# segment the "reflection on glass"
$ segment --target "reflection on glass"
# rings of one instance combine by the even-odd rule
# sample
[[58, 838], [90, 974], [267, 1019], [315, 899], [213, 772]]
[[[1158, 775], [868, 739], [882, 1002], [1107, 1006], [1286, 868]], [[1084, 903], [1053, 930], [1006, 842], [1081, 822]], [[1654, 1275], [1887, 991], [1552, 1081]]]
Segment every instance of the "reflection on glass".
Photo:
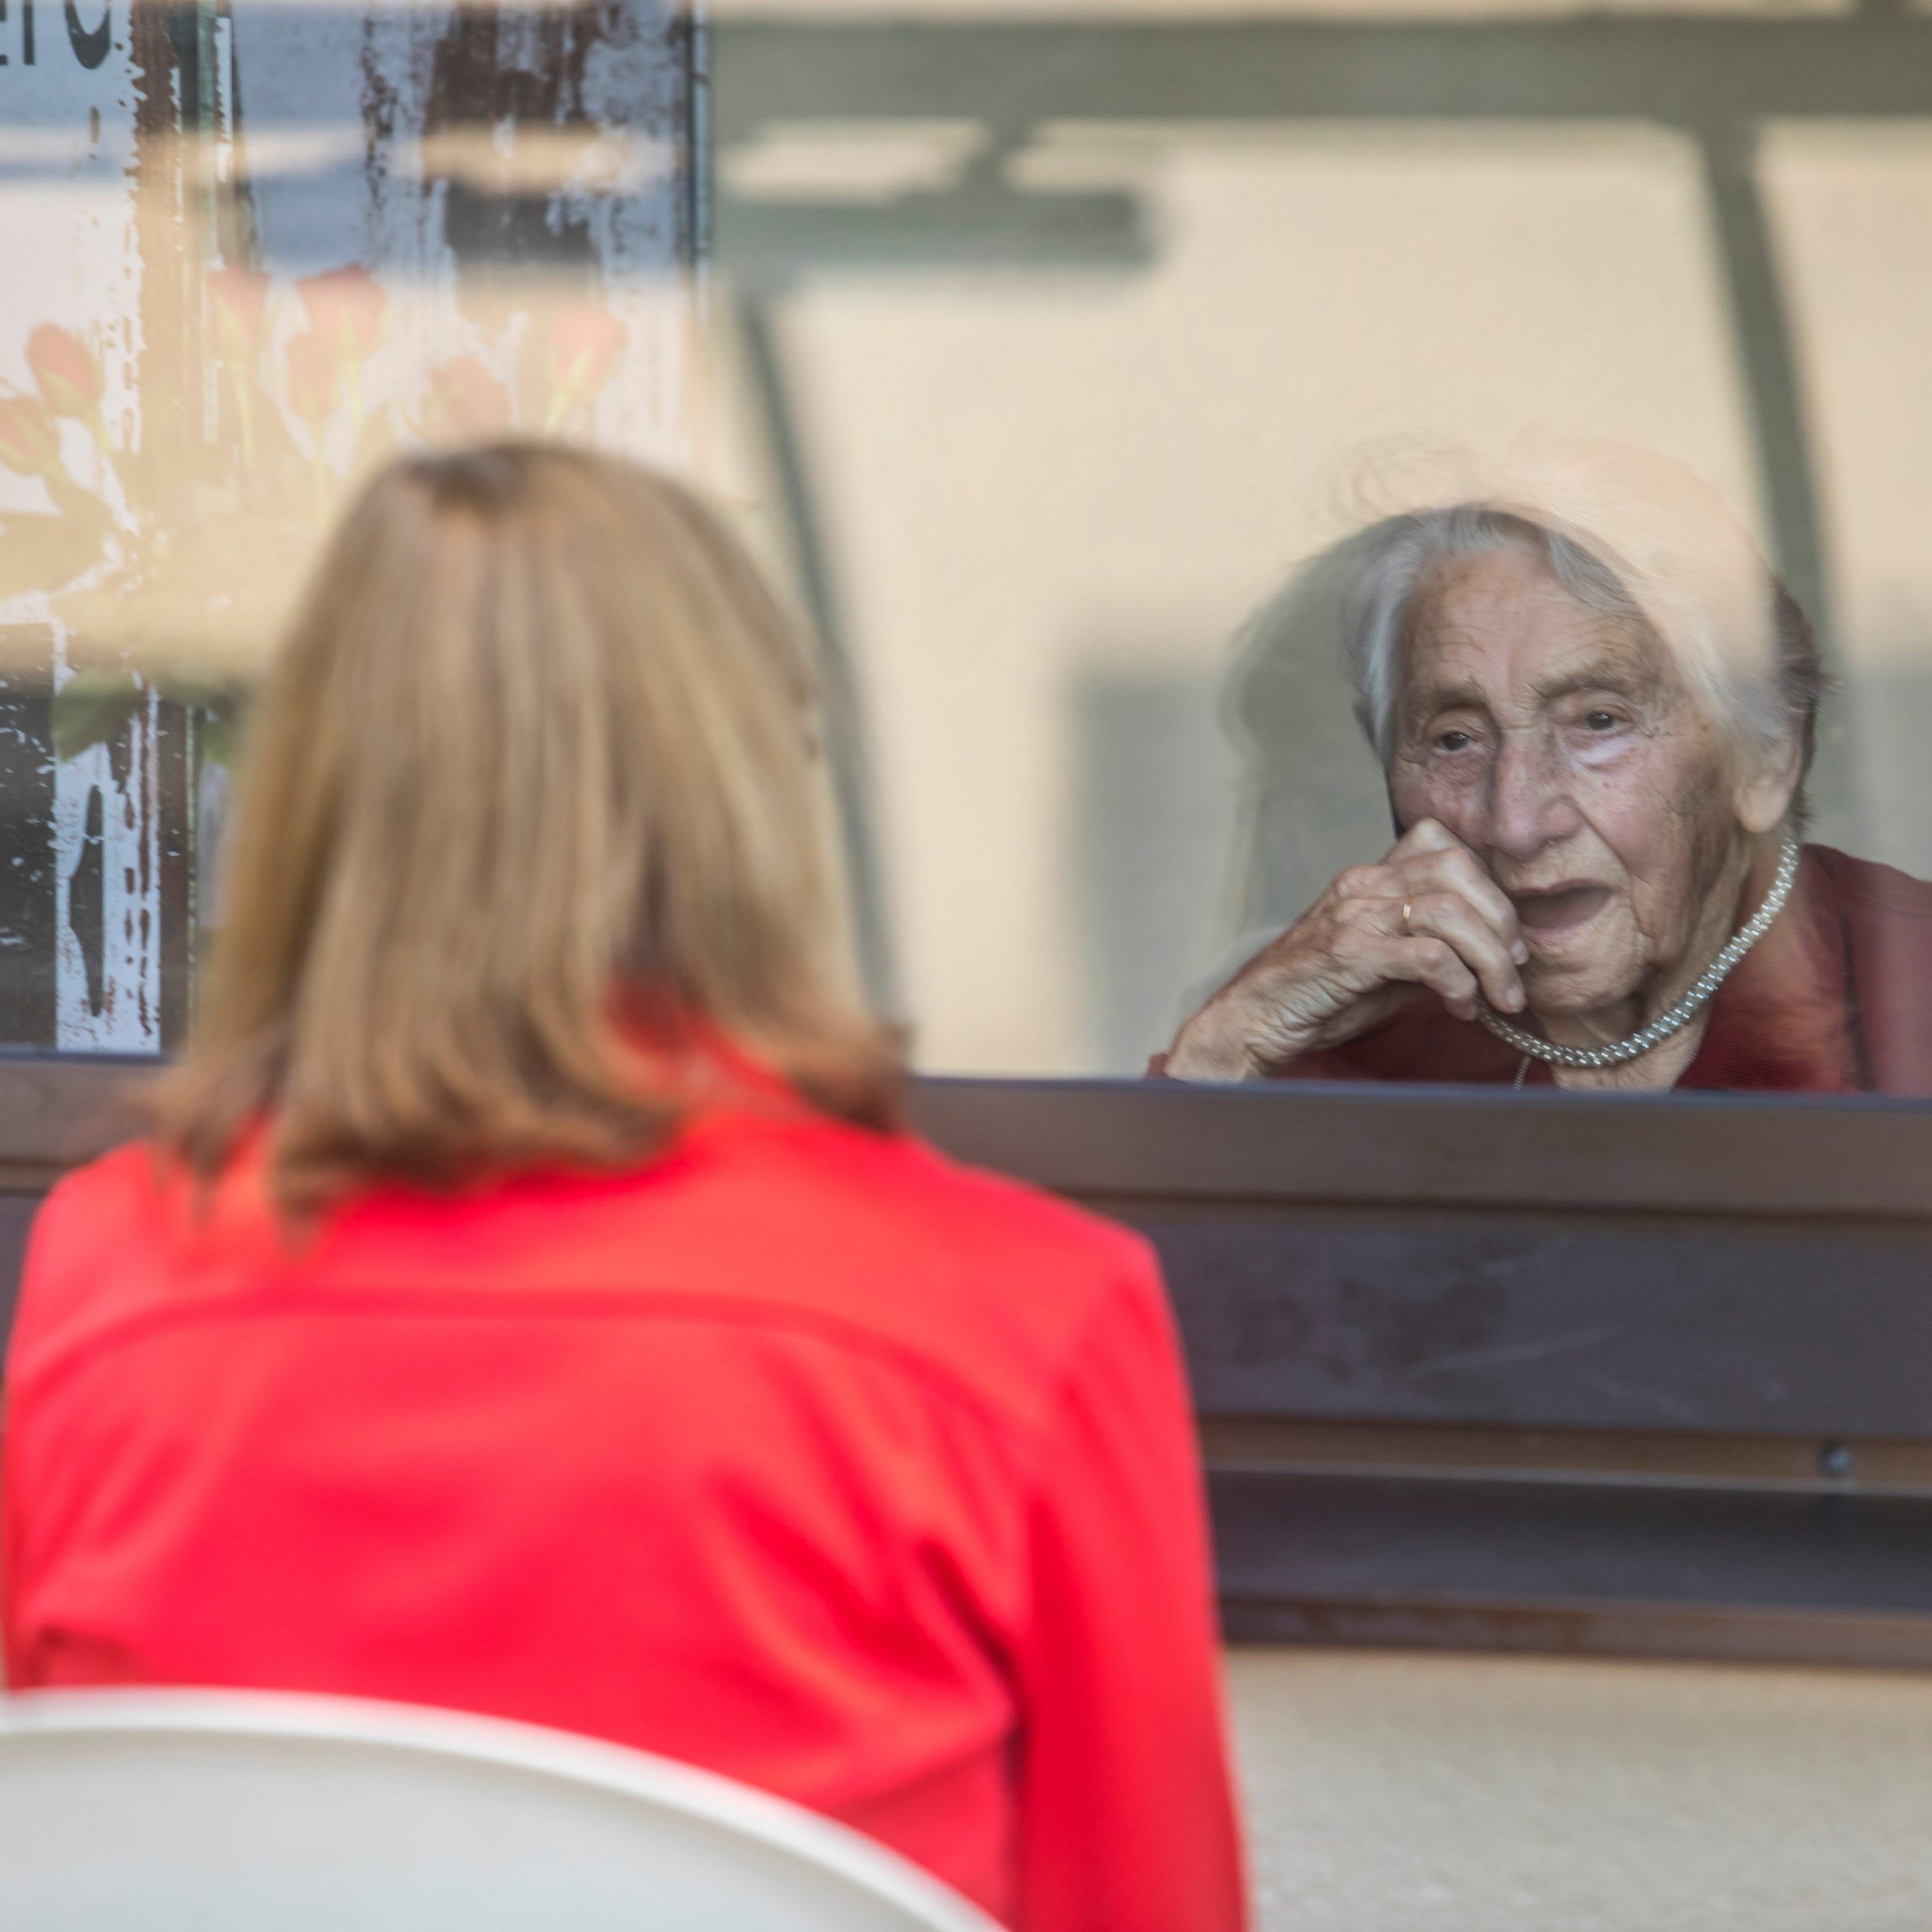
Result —
[[[169, 8], [103, 3], [0, 16], [0, 240], [37, 270], [0, 292], [0, 1042], [152, 1051], [184, 1022], [198, 931], [218, 910], [224, 778], [248, 684], [328, 508], [388, 447], [518, 428], [592, 438], [696, 470], [773, 555], [827, 646], [831, 764], [871, 981], [934, 1071], [1137, 1075], [1246, 954], [1388, 843], [1387, 787], [1355, 726], [1333, 615], [1270, 657], [1240, 627], [1286, 571], [1368, 521], [1352, 495], [1364, 452], [1409, 437], [1493, 452], [1534, 429], [1665, 452], [1720, 490], [1811, 622], [1831, 680], [1808, 788], [1815, 843], [1932, 874], [1932, 792], [1918, 767], [1932, 578], [1918, 536], [1926, 276], [1916, 236], [1932, 175], [1932, 14], [1833, 0], [1246, 0], [1220, 10], [1172, 0], [730, 0], [700, 33], [646, 0], [584, 4], [246, 0]], [[1300, 580], [1301, 608], [1334, 582], [1332, 561]]]
[[[1664, 452], [1720, 490], [1811, 623], [1832, 689], [1808, 784], [1813, 843], [1932, 877], [1932, 798], [1912, 762], [1928, 575], [1910, 458], [1924, 387], [1915, 357], [1924, 254], [1910, 244], [1932, 106], [1932, 17], [1864, 8], [1730, 5], [1340, 7], [1244, 0], [1238, 21], [1169, 0], [1048, 8], [1024, 0], [917, 0], [890, 8], [736, 0], [716, 26], [717, 233], [728, 310], [744, 339], [746, 493], [781, 507], [820, 626], [842, 646], [863, 715], [875, 939], [924, 1066], [938, 1072], [1137, 1075], [1235, 964], [1242, 937], [1282, 926], [1390, 842], [1389, 800], [1332, 650], [1228, 675], [1232, 638], [1287, 570], [1369, 520], [1350, 497], [1364, 456], [1403, 439], [1498, 452], [1532, 430]], [[1788, 1067], [1762, 1076], [1790, 1086], [1833, 1081]]]
[[0, 230], [10, 260], [34, 263], [0, 292], [0, 1043], [147, 1052], [170, 1045], [186, 1020], [198, 931], [216, 915], [220, 824], [246, 690], [344, 490], [398, 447], [519, 429], [590, 436], [658, 458], [680, 453], [688, 293], [675, 272], [692, 256], [686, 34], [654, 4], [518, 10], [203, 0], [176, 7], [0, 14]]
[[[874, 266], [828, 260], [764, 303], [833, 606], [864, 700], [891, 952], [923, 1064], [940, 1071], [1138, 1073], [1174, 1033], [1179, 997], [1245, 931], [1298, 911], [1351, 856], [1378, 850], [1387, 811], [1351, 720], [1339, 664], [1309, 662], [1266, 860], [1270, 890], [1250, 904], [1249, 867], [1227, 875], [1243, 773], [1217, 716], [1232, 634], [1288, 565], [1340, 532], [1363, 445], [1417, 428], [1484, 448], [1505, 443], [1526, 420], [1568, 421], [1676, 454], [1748, 502], [1751, 469], [1690, 143], [1638, 127], [1066, 126], [1039, 128], [1017, 157], [1054, 186], [1004, 194], [1014, 255], [986, 268], [932, 260], [946, 226], [934, 212], [922, 256]], [[1038, 202], [1078, 208], [1084, 253], [1064, 268], [1028, 257]], [[752, 266], [730, 178], [721, 174], [720, 240], [741, 297]], [[719, 98], [732, 100], [730, 41], [720, 35]], [[962, 255], [986, 239], [957, 212]]]
[[1586, 1088], [1932, 1091], [1932, 886], [1825, 846], [1801, 847], [1822, 679], [1812, 626], [1718, 498], [1679, 466], [1611, 446], [1530, 452], [1494, 478], [1440, 484], [1412, 508], [1381, 519], [1318, 561], [1260, 626], [1245, 676], [1251, 695], [1264, 692], [1274, 664], [1322, 647], [1324, 620], [1337, 620], [1358, 720], [1380, 766], [1396, 838], [1385, 854], [1342, 871], [1304, 914], [1256, 953], [1183, 1024], [1164, 1069], [1181, 1077], [1544, 1082]]

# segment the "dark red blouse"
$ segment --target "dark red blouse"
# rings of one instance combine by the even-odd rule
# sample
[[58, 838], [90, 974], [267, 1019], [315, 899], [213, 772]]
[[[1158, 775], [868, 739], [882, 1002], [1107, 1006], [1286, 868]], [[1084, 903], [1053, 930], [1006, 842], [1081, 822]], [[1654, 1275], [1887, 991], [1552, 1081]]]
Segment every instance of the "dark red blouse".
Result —
[[36, 1223], [6, 1376], [4, 1627], [10, 1681], [18, 1687], [137, 1682], [289, 1688], [446, 1705], [571, 1729], [669, 1754], [758, 1784], [874, 1834], [1029, 1932], [1238, 1932], [1244, 1907], [1218, 1698], [1210, 1577], [1187, 1396], [1156, 1264], [1138, 1238], [1014, 1185], [952, 1166], [914, 1140], [842, 1127], [772, 1083], [707, 1108], [666, 1158], [617, 1175], [529, 1177], [458, 1201], [397, 1190], [353, 1200], [292, 1250], [244, 1161], [200, 1216], [186, 1182], [131, 1147], [58, 1187]]
[[[1854, 858], [1826, 846], [1807, 845], [1788, 906], [1713, 998], [1704, 1036], [1678, 1088], [1932, 1094], [1932, 886], [1888, 866]], [[1270, 1078], [1507, 1084], [1516, 1081], [1523, 1057], [1476, 1024], [1456, 1020], [1432, 993], [1421, 992], [1393, 1018], [1344, 1045], [1274, 1067]], [[1545, 1064], [1532, 1061], [1524, 1084], [1549, 1084], [1554, 1077]]]

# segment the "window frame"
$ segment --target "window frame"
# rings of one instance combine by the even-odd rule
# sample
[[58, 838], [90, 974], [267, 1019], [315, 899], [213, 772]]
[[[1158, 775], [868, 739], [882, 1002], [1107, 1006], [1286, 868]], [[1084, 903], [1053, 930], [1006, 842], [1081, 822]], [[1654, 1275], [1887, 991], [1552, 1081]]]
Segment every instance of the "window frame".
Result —
[[[1462, 1088], [917, 1078], [912, 1124], [952, 1156], [998, 1168], [1147, 1233], [1161, 1257], [1189, 1361], [1215, 1527], [1222, 1626], [1230, 1640], [1910, 1666], [1932, 1665], [1932, 1376], [1915, 1388], [1916, 1364], [1932, 1360], [1932, 1101], [1731, 1095], [1602, 1096]], [[0, 1053], [0, 1310], [9, 1316], [32, 1210], [60, 1174], [138, 1129], [138, 1091], [151, 1060]]]

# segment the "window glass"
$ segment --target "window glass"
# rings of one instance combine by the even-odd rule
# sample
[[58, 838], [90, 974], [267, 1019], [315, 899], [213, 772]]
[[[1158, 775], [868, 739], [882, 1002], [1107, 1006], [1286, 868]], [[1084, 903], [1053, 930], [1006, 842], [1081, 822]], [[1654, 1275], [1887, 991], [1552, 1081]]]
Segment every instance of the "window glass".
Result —
[[591, 438], [695, 474], [743, 518], [825, 644], [832, 772], [865, 973], [934, 1071], [1354, 1078], [1932, 1091], [1932, 790], [1921, 768], [1924, 250], [1932, 167], [1932, 18], [1846, 1], [1294, 0], [730, 0], [700, 20], [642, 0], [517, 8], [254, 0], [161, 8], [15, 3], [0, 22], [0, 238], [35, 271], [0, 288], [0, 1046], [152, 1053], [180, 1039], [220, 896], [221, 846], [248, 694], [318, 536], [349, 487], [392, 449], [512, 428]]
[[[1438, 940], [1455, 955], [1436, 992], [1366, 980], [1346, 1040], [1310, 1023], [1286, 1052], [1247, 1013], [1240, 1054], [1174, 1064], [1175, 1073], [1932, 1091], [1932, 1025], [1910, 1015], [1932, 802], [1914, 757], [1922, 400], [1918, 116], [1932, 112], [1928, 22], [1833, 6], [1325, 8], [1027, 7], [968, 0], [880, 10], [734, 0], [715, 32], [719, 358], [736, 394], [740, 494], [764, 504], [844, 669], [863, 780], [853, 842], [874, 971], [934, 1071], [1137, 1076], [1288, 926], [1424, 819], [1448, 826], [1497, 903], [1492, 938], [1529, 956], [1513, 974], [1441, 934], [1442, 883], [1379, 884], [1382, 940]], [[1388, 518], [1464, 505], [1528, 514], [1531, 526], [1430, 536], [1520, 559], [1562, 594], [1546, 611], [1516, 580], [1503, 614], [1534, 632], [1532, 675], [1475, 694], [1494, 740], [1408, 712], [1466, 616], [1432, 550], [1393, 604], [1382, 592], [1402, 559], [1354, 541]], [[1483, 682], [1516, 647], [1485, 618]], [[1544, 692], [1590, 647], [1589, 690]], [[1430, 999], [1454, 1024], [1404, 1031]]]
[[1311, 650], [1264, 722], [1253, 794], [1222, 719], [1234, 635], [1287, 566], [1350, 527], [1362, 452], [1422, 432], [1492, 443], [1529, 421], [1571, 412], [1631, 441], [1666, 448], [1750, 494], [1750, 464], [1694, 158], [1683, 139], [1642, 126], [1416, 128], [1050, 128], [1016, 160], [1024, 176], [1120, 208], [1117, 260], [987, 274], [824, 272], [784, 301], [776, 331], [823, 524], [836, 537], [841, 620], [864, 680], [897, 963], [930, 1064], [984, 1071], [1136, 1070], [1172, 1022], [1180, 992], [1245, 931], [1298, 911], [1341, 866], [1376, 856], [1388, 826], [1379, 776], [1354, 732], [1338, 655]]

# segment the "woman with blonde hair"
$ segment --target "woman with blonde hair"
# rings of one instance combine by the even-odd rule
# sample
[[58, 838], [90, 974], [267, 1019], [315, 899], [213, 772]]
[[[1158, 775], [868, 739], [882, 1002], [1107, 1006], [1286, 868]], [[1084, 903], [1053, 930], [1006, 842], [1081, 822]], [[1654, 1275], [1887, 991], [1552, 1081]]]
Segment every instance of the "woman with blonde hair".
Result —
[[140, 1682], [275, 1688], [443, 1704], [596, 1734], [749, 1780], [872, 1834], [1030, 1932], [1228, 1932], [1243, 1912], [1216, 1688], [1208, 1567], [1184, 1389], [1155, 1267], [1137, 1240], [1012, 1185], [950, 1166], [896, 1126], [897, 1054], [853, 992], [822, 825], [810, 660], [738, 542], [685, 490], [620, 460], [541, 445], [410, 458], [375, 480], [336, 535], [260, 703], [220, 932], [194, 1043], [158, 1092], [154, 1131], [57, 1188], [35, 1228], [7, 1376], [5, 1636], [15, 1686]]

